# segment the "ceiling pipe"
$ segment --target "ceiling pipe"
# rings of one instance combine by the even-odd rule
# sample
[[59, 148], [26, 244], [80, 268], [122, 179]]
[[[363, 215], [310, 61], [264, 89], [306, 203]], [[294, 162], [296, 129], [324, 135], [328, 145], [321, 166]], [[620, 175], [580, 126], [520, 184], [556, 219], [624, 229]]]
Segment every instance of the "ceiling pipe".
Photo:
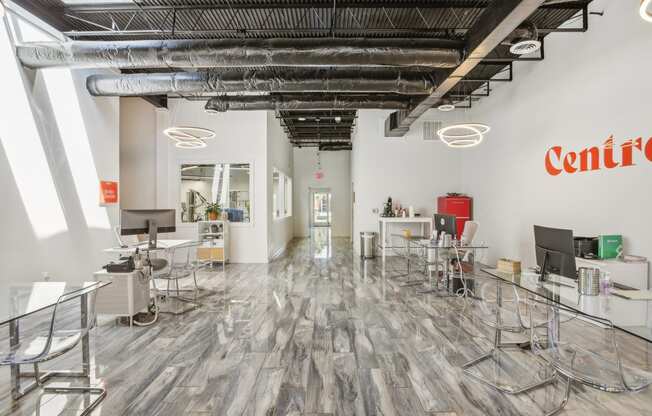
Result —
[[215, 72], [144, 73], [132, 74], [110, 74], [92, 75], [87, 78], [87, 88], [90, 94], [96, 96], [133, 96], [152, 95], [245, 92], [291, 93], [295, 92], [366, 93], [390, 93], [415, 95], [428, 94], [437, 86], [435, 74], [410, 71], [391, 71], [351, 70], [337, 71], [307, 69], [280, 72], [267, 70], [239, 72], [235, 71]]
[[280, 111], [303, 110], [374, 109], [406, 109], [412, 101], [404, 96], [368, 95], [324, 95], [320, 96], [308, 95], [279, 96], [273, 95], [266, 96], [222, 96], [211, 98], [206, 104], [205, 108], [207, 112], [221, 112], [237, 110], [271, 110]]
[[456, 68], [461, 61], [461, 54], [457, 43], [428, 39], [256, 39], [228, 40], [178, 40], [104, 41], [37, 42], [17, 46], [16, 54], [24, 66], [32, 68], [62, 67], [87, 68], [190, 68], [287, 66], [296, 67], [332, 67], [421, 66], [435, 68]]

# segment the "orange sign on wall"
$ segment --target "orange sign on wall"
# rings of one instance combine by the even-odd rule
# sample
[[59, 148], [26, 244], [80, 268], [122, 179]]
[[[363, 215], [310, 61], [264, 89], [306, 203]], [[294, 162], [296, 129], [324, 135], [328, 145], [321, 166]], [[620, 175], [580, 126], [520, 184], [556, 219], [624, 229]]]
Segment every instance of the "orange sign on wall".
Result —
[[596, 170], [635, 166], [635, 154], [638, 154], [638, 158], [645, 157], [648, 161], [652, 162], [652, 137], [645, 142], [641, 137], [627, 140], [620, 145], [619, 151], [616, 151], [616, 147], [613, 136], [609, 136], [602, 146], [596, 146], [583, 149], [578, 152], [572, 151], [566, 151], [560, 146], [553, 146], [546, 152], [545, 159], [545, 167], [548, 174], [552, 176], [556, 176], [562, 173], [572, 174], [578, 172], [596, 171]]
[[117, 204], [118, 202], [118, 182], [114, 181], [100, 181], [100, 205]]

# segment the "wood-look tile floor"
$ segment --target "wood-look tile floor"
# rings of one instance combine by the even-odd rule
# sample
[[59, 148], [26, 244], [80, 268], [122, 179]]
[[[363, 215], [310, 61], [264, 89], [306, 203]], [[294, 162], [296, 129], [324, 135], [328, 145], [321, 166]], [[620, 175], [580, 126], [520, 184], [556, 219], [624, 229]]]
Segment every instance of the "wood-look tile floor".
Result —
[[[215, 292], [203, 295], [201, 308], [180, 316], [163, 315], [156, 326], [132, 329], [105, 318], [92, 333], [93, 372], [108, 389], [108, 396], [92, 415], [177, 415], [264, 416], [393, 415], [406, 416], [431, 415], [539, 415], [559, 402], [562, 395], [559, 383], [519, 396], [504, 395], [463, 374], [459, 366], [490, 348], [493, 334], [487, 327], [461, 314], [456, 299], [418, 294], [415, 287], [400, 287], [405, 278], [391, 278], [392, 270], [404, 267], [398, 259], [389, 259], [383, 270], [380, 259], [363, 262], [353, 256], [350, 243], [344, 239], [331, 239], [317, 231], [315, 238], [294, 240], [285, 256], [269, 264], [231, 264], [223, 271], [201, 273], [200, 285]], [[577, 385], [562, 415], [652, 414], [652, 388], [636, 394], [608, 394]], [[78, 415], [82, 398], [73, 396], [55, 397], [33, 393], [12, 406], [9, 396], [9, 374], [6, 368], [0, 369], [0, 413], [15, 415]], [[540, 366], [528, 353], [516, 353], [502, 363], [517, 380], [529, 378]], [[630, 338], [620, 341], [625, 355], [642, 368], [652, 368], [652, 352], [649, 345]], [[51, 364], [60, 368], [70, 368], [79, 362], [79, 354], [73, 353]], [[495, 363], [489, 362], [486, 371], [501, 372]]]

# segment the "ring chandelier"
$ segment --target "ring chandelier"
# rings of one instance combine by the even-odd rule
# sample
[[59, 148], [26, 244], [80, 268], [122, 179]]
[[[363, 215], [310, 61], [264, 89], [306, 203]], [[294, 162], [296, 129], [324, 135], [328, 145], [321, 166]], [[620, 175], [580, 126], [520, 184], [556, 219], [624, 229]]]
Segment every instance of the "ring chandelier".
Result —
[[175, 147], [183, 149], [194, 149], [205, 148], [208, 144], [204, 141], [215, 137], [215, 134], [212, 130], [198, 127], [178, 126], [174, 126], [164, 130], [164, 134], [175, 141]]
[[650, 13], [649, 9], [652, 4], [652, 0], [642, 0], [641, 2], [640, 11], [640, 15], [645, 21], [650, 22], [652, 23], [652, 13]]
[[441, 141], [451, 148], [465, 148], [477, 146], [483, 141], [485, 135], [490, 131], [490, 127], [488, 125], [477, 123], [461, 123], [447, 126], [437, 131], [437, 133]]

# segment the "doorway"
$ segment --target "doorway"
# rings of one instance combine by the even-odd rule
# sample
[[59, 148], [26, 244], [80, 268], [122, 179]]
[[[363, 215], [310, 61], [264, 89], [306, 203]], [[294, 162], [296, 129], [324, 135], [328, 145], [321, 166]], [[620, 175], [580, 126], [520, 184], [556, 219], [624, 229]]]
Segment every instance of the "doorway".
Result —
[[332, 196], [329, 188], [310, 188], [309, 211], [310, 227], [330, 227], [332, 222]]

